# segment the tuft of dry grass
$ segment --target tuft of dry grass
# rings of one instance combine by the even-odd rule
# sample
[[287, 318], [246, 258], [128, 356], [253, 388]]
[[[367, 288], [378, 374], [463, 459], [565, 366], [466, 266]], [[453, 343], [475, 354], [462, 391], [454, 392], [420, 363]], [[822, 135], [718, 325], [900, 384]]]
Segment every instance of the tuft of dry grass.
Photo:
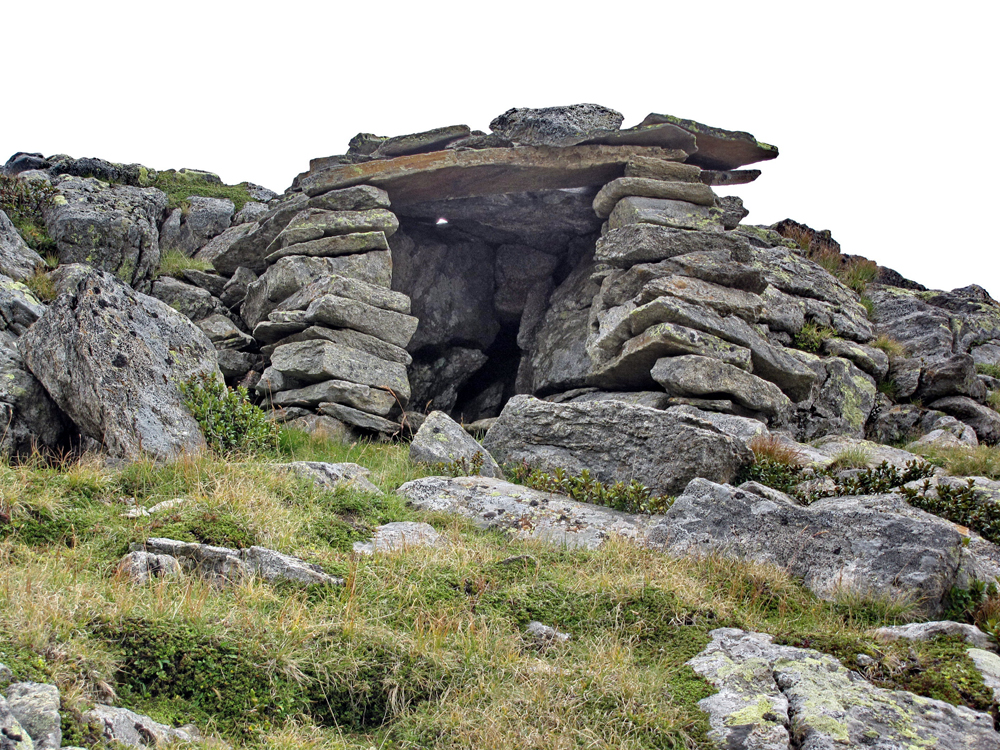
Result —
[[749, 443], [749, 447], [758, 461], [765, 460], [775, 463], [795, 468], [803, 466], [806, 462], [800, 451], [784, 442], [775, 435], [757, 435]]

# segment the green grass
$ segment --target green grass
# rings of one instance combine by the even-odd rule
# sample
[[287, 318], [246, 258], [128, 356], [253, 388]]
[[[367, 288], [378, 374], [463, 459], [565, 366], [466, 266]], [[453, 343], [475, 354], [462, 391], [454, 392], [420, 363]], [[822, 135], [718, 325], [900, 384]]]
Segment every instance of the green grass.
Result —
[[1000, 446], [990, 446], [982, 444], [975, 447], [962, 447], [946, 448], [930, 445], [914, 446], [914, 450], [928, 461], [947, 470], [950, 474], [958, 476], [982, 476], [996, 480], [1000, 479]]
[[188, 197], [195, 196], [217, 198], [227, 198], [233, 201], [237, 213], [251, 199], [245, 183], [234, 185], [226, 185], [213, 179], [216, 176], [206, 177], [207, 173], [185, 170], [168, 170], [159, 172], [150, 186], [158, 188], [168, 196], [168, 208], [185, 207], [188, 203]]
[[807, 322], [793, 338], [792, 346], [806, 352], [817, 353], [826, 339], [836, 336], [836, 332], [832, 329], [826, 326], [820, 326], [813, 322]]
[[984, 363], [978, 363], [976, 366], [976, 373], [987, 375], [994, 378], [1000, 379], [1000, 365]]
[[[478, 530], [461, 518], [414, 511], [394, 491], [400, 483], [422, 476], [426, 470], [409, 463], [406, 445], [363, 442], [343, 445], [284, 430], [270, 452], [224, 459], [210, 455], [163, 464], [140, 462], [111, 468], [96, 460], [0, 466], [0, 511], [11, 520], [0, 525], [0, 656], [21, 678], [54, 682], [62, 689], [67, 735], [85, 745], [92, 737], [76, 717], [94, 701], [115, 701], [165, 722], [195, 721], [209, 736], [204, 748], [225, 740], [236, 748], [526, 748], [573, 747], [616, 748], [708, 748], [706, 719], [696, 702], [713, 691], [683, 663], [704, 649], [712, 627], [748, 628], [845, 657], [864, 652], [877, 660], [870, 671], [880, 684], [979, 707], [985, 693], [969, 663], [947, 642], [877, 645], [870, 629], [908, 619], [907, 603], [846, 596], [824, 603], [775, 567], [716, 558], [677, 559], [612, 538], [600, 551], [574, 550]], [[135, 587], [113, 571], [130, 544], [160, 535], [239, 547], [254, 543], [299, 556], [348, 582], [342, 588], [271, 585], [253, 579], [219, 588], [192, 576]], [[366, 466], [385, 495], [319, 490], [308, 481], [273, 471], [272, 462], [289, 460], [349, 461]], [[446, 544], [389, 555], [353, 556], [350, 545], [391, 519], [432, 522]], [[573, 634], [566, 644], [540, 652], [522, 633], [533, 618]], [[179, 496], [188, 502], [151, 518], [122, 518], [132, 500], [144, 507]], [[796, 462], [774, 445], [767, 455]]]
[[210, 262], [187, 256], [180, 250], [172, 249], [164, 252], [161, 256], [159, 265], [153, 277], [167, 276], [182, 279], [184, 271], [190, 270], [205, 271], [212, 271], [213, 267]]

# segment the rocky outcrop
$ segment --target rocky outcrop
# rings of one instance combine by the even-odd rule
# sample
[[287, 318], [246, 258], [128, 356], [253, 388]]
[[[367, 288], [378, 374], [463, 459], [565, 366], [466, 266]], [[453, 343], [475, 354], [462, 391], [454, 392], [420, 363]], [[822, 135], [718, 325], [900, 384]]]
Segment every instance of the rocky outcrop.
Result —
[[771, 636], [732, 628], [713, 629], [711, 644], [688, 664], [719, 691], [698, 704], [709, 715], [710, 737], [718, 746], [736, 750], [763, 748], [780, 750], [875, 746], [888, 749], [925, 746], [947, 750], [963, 748], [992, 749], [1000, 746], [990, 715], [902, 691], [879, 689], [832, 657], [814, 650], [775, 645]]
[[44, 260], [33, 250], [24, 241], [5, 212], [0, 209], [0, 275], [12, 278], [15, 281], [23, 281], [33, 275], [38, 270], [44, 268]]
[[[431, 464], [461, 464], [466, 471], [488, 477], [503, 478], [503, 474], [493, 457], [457, 423], [442, 412], [436, 411], [429, 414], [413, 438], [410, 447], [410, 460], [416, 463]], [[478, 471], [473, 471], [478, 463], [480, 467]]]
[[596, 479], [606, 484], [636, 480], [656, 494], [670, 495], [680, 492], [694, 477], [714, 477], [717, 482], [730, 482], [741, 467], [752, 459], [745, 442], [726, 434], [710, 423], [688, 414], [662, 411], [610, 401], [555, 404], [524, 396], [517, 396], [508, 402], [499, 418], [483, 440], [483, 446], [501, 465], [526, 463], [549, 473], [559, 468], [575, 476], [586, 470]]
[[124, 708], [100, 704], [96, 704], [93, 709], [85, 713], [82, 718], [86, 724], [97, 728], [98, 735], [103, 741], [120, 743], [125, 746], [139, 748], [155, 747], [172, 743], [192, 743], [201, 739], [201, 735], [194, 725], [187, 725], [177, 728], [158, 723], [147, 717]]
[[187, 319], [158, 300], [136, 292], [110, 274], [94, 270], [82, 275], [74, 289], [61, 295], [19, 341], [17, 346], [28, 368], [81, 433], [103, 447], [112, 457], [136, 459], [145, 454], [163, 460], [202, 450], [206, 446], [197, 423], [184, 406], [177, 385], [195, 377], [221, 378], [213, 346], [203, 332]]

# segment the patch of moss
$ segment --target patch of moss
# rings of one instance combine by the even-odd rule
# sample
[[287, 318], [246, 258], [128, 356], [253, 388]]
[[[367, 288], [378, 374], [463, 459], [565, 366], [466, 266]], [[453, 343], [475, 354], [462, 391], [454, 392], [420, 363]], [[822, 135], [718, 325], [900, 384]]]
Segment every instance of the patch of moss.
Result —
[[205, 509], [186, 510], [182, 505], [177, 511], [164, 513], [162, 517], [158, 515], [148, 524], [140, 528], [141, 541], [150, 537], [163, 537], [180, 541], [193, 542], [228, 548], [243, 549], [259, 544], [260, 539], [244, 520], [231, 513], [218, 509], [209, 510]]
[[248, 191], [246, 183], [235, 185], [224, 185], [215, 174], [193, 170], [167, 171], [158, 172], [151, 184], [168, 195], [168, 209], [188, 207], [188, 198], [194, 196], [216, 198], [227, 198], [234, 203], [235, 211], [241, 210], [246, 203], [252, 199]]

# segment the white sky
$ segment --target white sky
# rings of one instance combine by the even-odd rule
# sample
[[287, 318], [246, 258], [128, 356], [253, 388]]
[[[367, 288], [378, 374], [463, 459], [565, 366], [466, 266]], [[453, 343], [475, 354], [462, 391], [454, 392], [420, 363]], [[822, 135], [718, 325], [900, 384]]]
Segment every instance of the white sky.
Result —
[[665, 113], [752, 133], [782, 150], [756, 183], [731, 190], [746, 202], [749, 223], [770, 223], [787, 217], [833, 233], [845, 252], [863, 254], [931, 287], [948, 289], [976, 282], [1000, 299], [1000, 245], [992, 221], [1000, 204], [1000, 135], [996, 130], [1000, 4], [990, 2], [913, 3], [893, 2], [629, 2], [584, 4], [579, 2], [270, 2], [79, 2], [10, 0], [0, 12], [6, 84], [0, 118], [0, 161], [18, 150], [93, 156], [160, 169], [190, 167], [216, 172], [228, 183], [249, 180], [282, 192], [313, 157], [342, 153], [356, 132], [397, 135], [461, 122], [486, 131], [492, 118], [509, 108], [592, 102], [618, 109], [633, 126], [649, 112]]

